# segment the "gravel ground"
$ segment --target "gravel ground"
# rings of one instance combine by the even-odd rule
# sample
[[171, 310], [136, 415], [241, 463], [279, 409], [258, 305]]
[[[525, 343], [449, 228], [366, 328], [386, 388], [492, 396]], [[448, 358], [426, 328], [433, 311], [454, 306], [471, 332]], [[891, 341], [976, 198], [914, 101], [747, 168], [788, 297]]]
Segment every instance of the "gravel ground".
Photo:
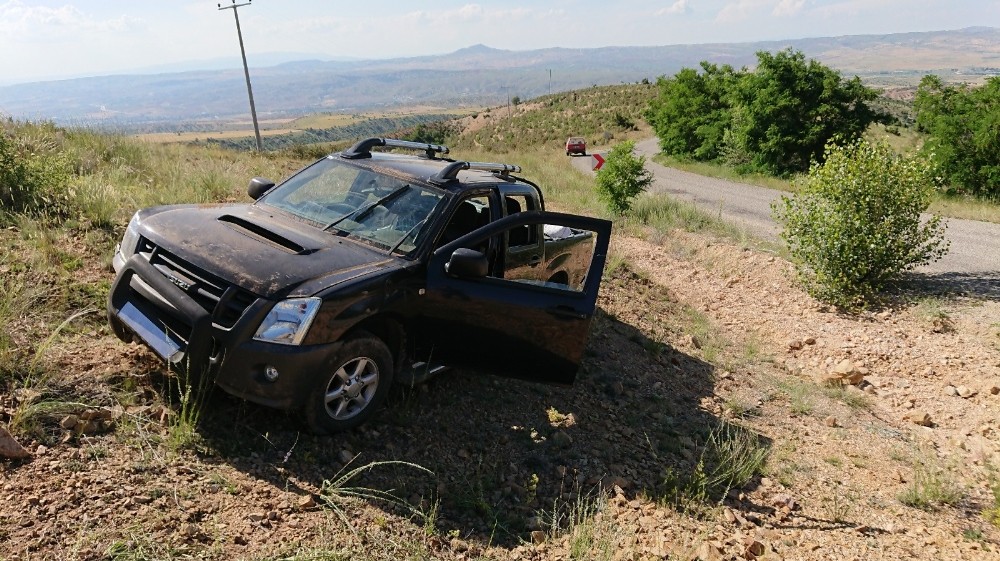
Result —
[[[563, 389], [456, 370], [415, 388], [396, 388], [384, 413], [360, 430], [327, 439], [303, 434], [298, 420], [215, 393], [208, 399], [198, 431], [185, 447], [169, 445], [178, 434], [171, 379], [144, 348], [118, 343], [99, 322], [59, 341], [49, 356], [55, 377], [40, 396], [22, 391], [0, 397], [0, 421], [9, 422], [24, 404], [62, 397], [72, 410], [40, 417], [48, 436], [22, 440], [32, 457], [0, 464], [0, 559], [282, 559], [286, 558], [595, 559], [999, 559], [1000, 533], [982, 513], [997, 506], [989, 489], [1000, 437], [1000, 303], [953, 295], [860, 317], [840, 316], [819, 306], [793, 284], [789, 265], [773, 255], [682, 232], [671, 232], [656, 245], [639, 238], [616, 238], [613, 254], [626, 263], [608, 272], [583, 368], [575, 385]], [[763, 472], [732, 492], [694, 502], [673, 482], [696, 473], [714, 435], [727, 425], [739, 427], [769, 453]], [[349, 486], [394, 493], [399, 503], [349, 497]], [[374, 464], [343, 485], [333, 484], [341, 471], [372, 462], [409, 462], [432, 472], [397, 463]], [[68, 412], [97, 422], [84, 433], [59, 428]], [[86, 268], [76, 274], [91, 279], [103, 273]]]

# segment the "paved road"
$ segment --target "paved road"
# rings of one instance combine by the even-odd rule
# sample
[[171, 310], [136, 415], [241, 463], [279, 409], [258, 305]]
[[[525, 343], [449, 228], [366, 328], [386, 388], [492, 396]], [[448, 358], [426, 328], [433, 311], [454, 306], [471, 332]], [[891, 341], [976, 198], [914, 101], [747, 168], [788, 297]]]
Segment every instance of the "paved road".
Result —
[[[659, 193], [667, 193], [681, 200], [690, 201], [705, 210], [745, 227], [751, 232], [765, 239], [776, 240], [779, 228], [772, 219], [770, 203], [782, 195], [780, 191], [698, 175], [663, 166], [652, 161], [652, 156], [658, 152], [657, 139], [650, 139], [637, 143], [637, 153], [647, 156], [647, 168], [654, 173], [655, 180], [649, 191]], [[961, 285], [963, 289], [985, 296], [1000, 297], [1000, 224], [949, 218], [946, 236], [951, 242], [950, 253], [937, 262], [917, 270], [929, 280]], [[574, 165], [589, 170], [589, 158], [574, 158]]]

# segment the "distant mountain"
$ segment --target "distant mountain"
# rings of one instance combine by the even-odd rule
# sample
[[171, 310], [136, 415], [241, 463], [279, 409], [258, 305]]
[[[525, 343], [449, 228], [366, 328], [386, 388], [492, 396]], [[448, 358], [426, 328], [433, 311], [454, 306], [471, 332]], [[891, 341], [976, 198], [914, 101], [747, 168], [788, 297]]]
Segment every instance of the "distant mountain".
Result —
[[[364, 112], [418, 105], [449, 107], [496, 105], [515, 95], [525, 99], [556, 91], [657, 78], [697, 64], [703, 60], [740, 67], [755, 64], [758, 50], [776, 51], [790, 46], [849, 75], [857, 74], [873, 85], [914, 84], [923, 74], [932, 72], [959, 79], [1000, 73], [1000, 29], [981, 27], [952, 31], [834, 37], [748, 43], [578, 49], [554, 48], [526, 51], [510, 51], [475, 45], [444, 55], [378, 60], [300, 60], [250, 68], [258, 116], [261, 120], [321, 112]], [[243, 71], [238, 62], [223, 70], [107, 76], [0, 86], [0, 113], [20, 119], [49, 119], [64, 124], [168, 130], [210, 126], [249, 114]]]

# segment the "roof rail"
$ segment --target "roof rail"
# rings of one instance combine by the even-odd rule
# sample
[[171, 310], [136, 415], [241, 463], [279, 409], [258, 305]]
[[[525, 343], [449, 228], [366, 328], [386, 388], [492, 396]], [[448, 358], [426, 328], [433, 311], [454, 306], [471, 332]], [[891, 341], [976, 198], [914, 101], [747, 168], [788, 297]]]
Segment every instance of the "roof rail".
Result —
[[371, 157], [371, 149], [380, 146], [409, 149], [414, 150], [424, 150], [426, 158], [434, 159], [436, 154], [448, 154], [450, 149], [446, 146], [386, 138], [369, 138], [358, 142], [348, 149], [341, 153], [341, 157], [348, 159], [362, 159]]
[[476, 162], [467, 162], [460, 161], [450, 163], [427, 181], [436, 185], [443, 185], [456, 179], [459, 171], [466, 170], [479, 170], [493, 172], [494, 174], [504, 178], [509, 178], [509, 173], [520, 173], [521, 167], [517, 165], [498, 163]]

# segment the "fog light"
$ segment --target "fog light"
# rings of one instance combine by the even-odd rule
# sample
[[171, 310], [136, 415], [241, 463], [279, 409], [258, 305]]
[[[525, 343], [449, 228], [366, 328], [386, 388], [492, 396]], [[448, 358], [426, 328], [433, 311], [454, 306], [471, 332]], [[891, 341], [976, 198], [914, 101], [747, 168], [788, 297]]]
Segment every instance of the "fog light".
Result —
[[265, 367], [264, 375], [267, 381], [272, 382], [276, 381], [279, 375], [278, 370], [274, 367], [269, 365]]

